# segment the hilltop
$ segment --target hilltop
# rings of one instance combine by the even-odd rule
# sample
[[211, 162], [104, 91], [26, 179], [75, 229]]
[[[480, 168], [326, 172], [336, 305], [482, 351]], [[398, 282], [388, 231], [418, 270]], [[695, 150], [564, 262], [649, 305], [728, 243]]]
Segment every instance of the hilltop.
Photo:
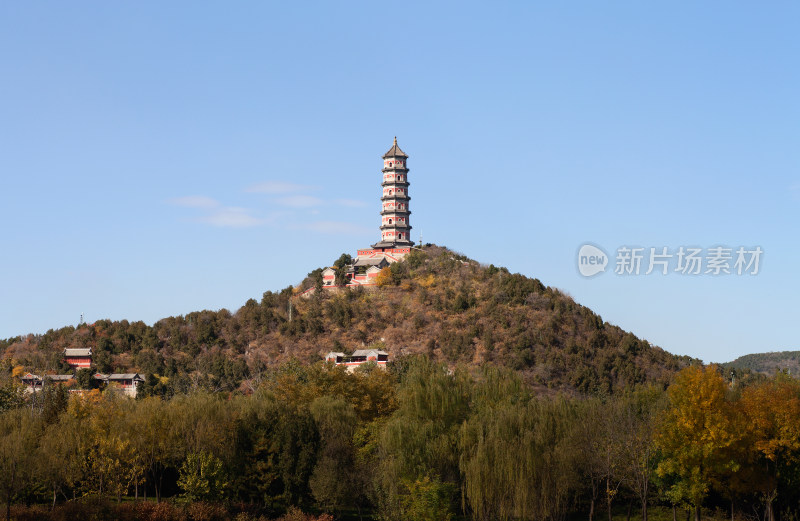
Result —
[[350, 352], [368, 345], [385, 349], [395, 361], [408, 355], [424, 354], [450, 365], [478, 366], [488, 363], [507, 367], [519, 372], [525, 381], [541, 391], [604, 394], [641, 382], [667, 383], [672, 373], [692, 362], [690, 358], [673, 355], [609, 323], [588, 308], [577, 304], [570, 296], [535, 279], [468, 259], [443, 247], [428, 245], [380, 272], [378, 287], [321, 291], [321, 269], [313, 270], [301, 284], [276, 292], [266, 291], [260, 301], [251, 298], [238, 310], [201, 311], [160, 320], [151, 327], [141, 322], [100, 320], [95, 323], [0, 341], [0, 354], [8, 371], [65, 372], [61, 357], [64, 348], [92, 347], [98, 371], [137, 372], [148, 376], [148, 392], [163, 393], [181, 392], [194, 387], [221, 390], [254, 388], [266, 369], [294, 358], [303, 363], [317, 363], [329, 350]]
[[780, 352], [770, 352], [750, 354], [742, 356], [730, 362], [721, 365], [725, 367], [742, 370], [749, 370], [753, 372], [769, 375], [773, 374], [777, 371], [787, 371], [794, 375], [800, 375], [800, 351], [782, 351]]

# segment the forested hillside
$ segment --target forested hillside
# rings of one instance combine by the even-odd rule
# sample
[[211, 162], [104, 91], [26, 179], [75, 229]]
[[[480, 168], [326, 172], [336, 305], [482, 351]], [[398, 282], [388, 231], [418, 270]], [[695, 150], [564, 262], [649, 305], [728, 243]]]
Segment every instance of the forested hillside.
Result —
[[800, 351], [784, 351], [780, 352], [772, 352], [749, 354], [722, 365], [733, 369], [746, 370], [766, 374], [773, 374], [777, 371], [786, 371], [794, 375], [800, 375]]
[[[320, 360], [328, 350], [349, 351], [366, 346], [380, 346], [394, 359], [419, 352], [450, 365], [479, 366], [486, 361], [518, 371], [526, 383], [542, 390], [556, 390], [592, 394], [609, 393], [635, 383], [656, 382], [666, 386], [671, 374], [691, 361], [674, 356], [612, 325], [565, 294], [536, 280], [491, 265], [485, 266], [441, 247], [429, 245], [381, 272], [379, 288], [333, 291], [306, 291], [321, 284], [321, 269], [314, 270], [300, 285], [277, 292], [267, 291], [260, 300], [250, 299], [237, 311], [201, 311], [160, 320], [151, 327], [141, 322], [106, 320], [0, 341], [0, 352], [6, 373], [68, 373], [61, 360], [63, 348], [92, 347], [96, 369], [101, 372], [138, 372], [147, 377], [144, 394], [172, 394], [194, 389], [225, 391], [255, 389], [266, 368], [293, 358], [308, 363]], [[340, 268], [348, 257], [343, 255], [335, 265]]]
[[546, 396], [533, 392], [513, 370], [486, 365], [474, 372], [463, 366], [453, 370], [422, 355], [408, 357], [384, 370], [368, 364], [349, 374], [342, 366], [288, 362], [268, 370], [253, 394], [197, 392], [132, 400], [111, 389], [68, 394], [63, 386], [51, 386], [33, 396], [0, 393], [0, 500], [6, 508], [6, 519], [63, 521], [77, 519], [145, 521], [266, 521], [280, 516], [281, 521], [312, 521], [298, 509], [320, 515], [319, 520], [378, 521], [547, 521], [617, 519], [661, 520], [696, 518], [773, 521], [794, 519], [800, 503], [796, 480], [800, 463], [800, 382], [782, 374], [758, 380], [727, 382], [717, 367], [690, 366], [677, 373], [667, 391], [657, 384], [641, 385], [605, 397]]
[[[8, 519], [75, 519], [164, 521], [283, 520], [454, 521], [607, 519], [637, 510], [644, 521], [654, 505], [659, 517], [712, 516], [716, 519], [793, 519], [800, 506], [796, 485], [800, 460], [800, 382], [781, 373], [769, 378], [751, 372], [709, 367], [667, 353], [610, 324], [560, 291], [505, 269], [482, 265], [440, 247], [429, 246], [380, 272], [375, 289], [321, 291], [321, 270], [315, 270], [299, 285], [249, 301], [235, 313], [206, 311], [164, 319], [153, 325], [106, 321], [4, 341], [0, 401], [0, 494]], [[39, 393], [24, 393], [17, 377], [24, 371], [65, 372], [60, 355], [65, 347], [92, 347], [99, 371], [137, 371], [148, 376], [135, 401], [114, 387], [69, 393], [66, 385], [45, 385]], [[364, 345], [384, 347], [393, 357], [385, 370], [368, 363], [351, 372], [321, 360], [327, 350], [349, 351]], [[349, 260], [344, 256], [334, 263], [339, 273]]]

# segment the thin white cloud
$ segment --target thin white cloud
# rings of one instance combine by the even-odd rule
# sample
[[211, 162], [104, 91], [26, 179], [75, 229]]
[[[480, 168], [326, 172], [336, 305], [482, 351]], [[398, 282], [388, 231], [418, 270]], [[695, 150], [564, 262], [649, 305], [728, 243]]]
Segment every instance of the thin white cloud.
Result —
[[341, 206], [350, 207], [366, 207], [367, 203], [363, 201], [351, 199], [337, 199], [333, 202]]
[[293, 195], [280, 198], [275, 202], [283, 206], [295, 208], [309, 208], [322, 205], [324, 201], [317, 197], [306, 195]]
[[304, 185], [289, 182], [277, 181], [269, 181], [250, 186], [246, 191], [252, 193], [277, 194], [285, 194], [301, 192], [314, 191], [319, 190], [320, 186]]
[[251, 227], [266, 224], [266, 220], [255, 217], [250, 214], [250, 210], [238, 207], [223, 207], [210, 214], [196, 219], [197, 221], [209, 224], [218, 227], [241, 228]]
[[178, 206], [194, 208], [205, 208], [207, 209], [219, 207], [220, 203], [214, 199], [206, 196], [194, 195], [181, 197], [173, 198], [166, 201], [170, 204]]

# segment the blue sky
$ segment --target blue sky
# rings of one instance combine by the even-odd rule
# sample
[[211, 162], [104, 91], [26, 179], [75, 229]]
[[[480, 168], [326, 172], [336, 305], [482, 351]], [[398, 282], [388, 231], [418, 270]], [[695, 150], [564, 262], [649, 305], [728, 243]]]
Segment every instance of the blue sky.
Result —
[[[378, 240], [381, 158], [395, 137], [409, 156], [413, 235], [557, 286], [610, 321], [672, 352], [718, 362], [759, 351], [800, 349], [797, 330], [800, 245], [796, 228], [800, 211], [800, 32], [800, 7], [792, 2], [544, 3], [212, 2], [151, 2], [121, 3], [5, 2], [0, 7], [0, 231], [4, 248], [0, 261], [0, 338], [34, 332], [102, 318], [153, 321], [202, 309], [236, 309], [250, 298], [300, 282], [308, 272]], [[577, 272], [576, 250], [587, 241], [614, 255], [617, 247], [762, 247], [759, 275], [615, 275], [612, 270], [587, 280]]]

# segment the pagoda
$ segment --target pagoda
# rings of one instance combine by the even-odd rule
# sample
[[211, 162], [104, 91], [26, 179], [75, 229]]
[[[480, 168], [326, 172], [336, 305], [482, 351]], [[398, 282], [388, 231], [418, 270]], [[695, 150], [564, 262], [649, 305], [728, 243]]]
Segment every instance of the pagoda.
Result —
[[408, 188], [409, 187], [407, 162], [408, 156], [397, 146], [397, 139], [395, 136], [393, 146], [383, 157], [384, 162], [382, 187], [381, 240], [371, 247], [382, 252], [404, 254], [410, 252], [409, 248], [414, 244], [410, 239], [411, 226], [409, 220], [410, 214]]
[[[409, 253], [414, 244], [410, 235], [411, 231], [408, 186], [409, 188], [407, 162], [408, 156], [400, 149], [395, 136], [393, 146], [383, 155], [380, 240], [369, 248], [359, 249], [355, 261], [346, 268], [346, 286], [375, 285], [375, 278], [382, 268], [400, 260]], [[328, 288], [335, 287], [335, 270], [327, 267], [323, 272], [323, 287]]]

